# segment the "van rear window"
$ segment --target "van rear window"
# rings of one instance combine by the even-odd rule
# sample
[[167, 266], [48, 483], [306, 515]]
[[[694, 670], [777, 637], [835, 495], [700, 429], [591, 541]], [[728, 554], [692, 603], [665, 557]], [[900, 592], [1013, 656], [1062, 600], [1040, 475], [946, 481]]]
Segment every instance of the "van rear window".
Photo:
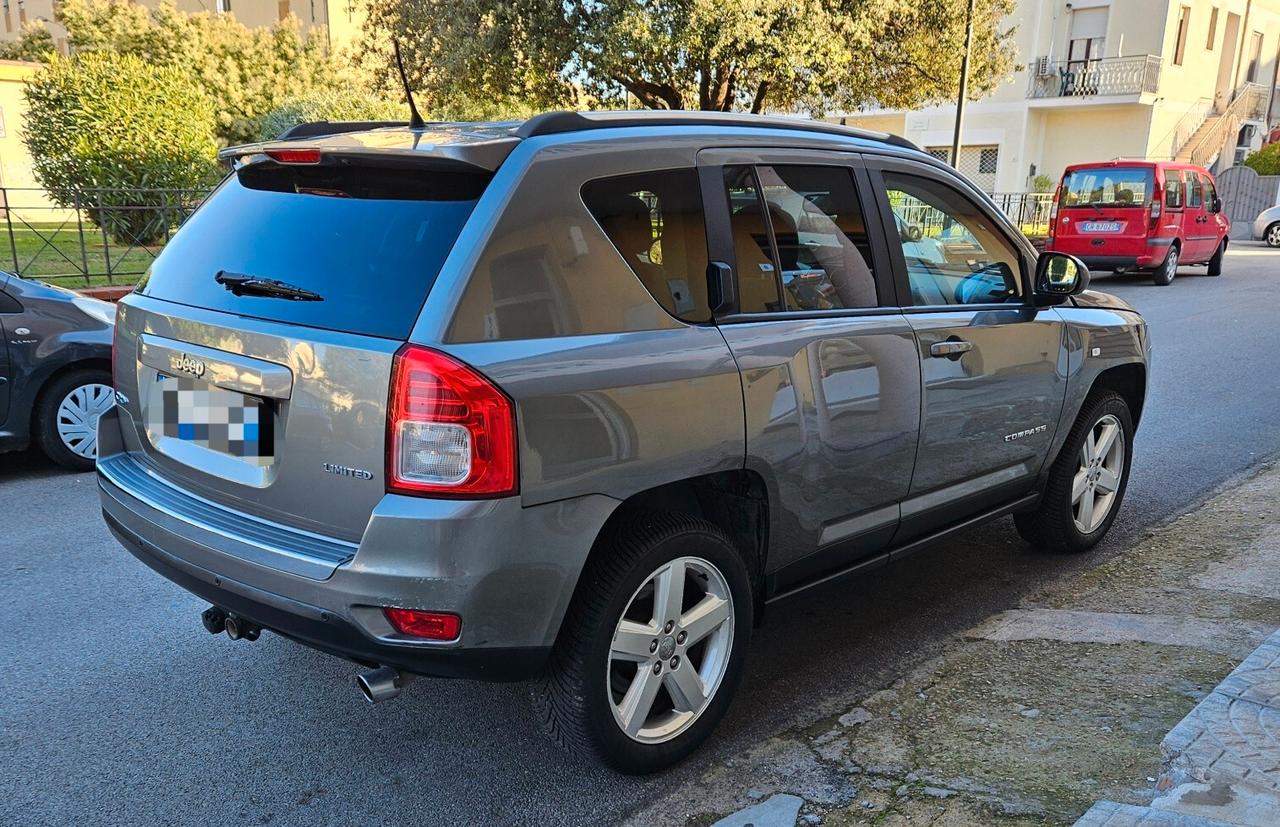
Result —
[[[139, 290], [146, 295], [193, 306], [313, 327], [395, 339], [407, 337], [438, 272], [488, 182], [488, 174], [424, 169], [342, 165], [288, 166], [267, 162], [246, 166], [229, 176], [173, 237], [158, 256]], [[319, 296], [321, 300], [298, 300], [227, 289], [227, 278], [272, 280]]]
[[1079, 169], [1071, 172], [1064, 179], [1060, 202], [1061, 207], [1103, 206], [1108, 207], [1144, 207], [1150, 199], [1153, 187], [1153, 176], [1150, 168], [1107, 168]]

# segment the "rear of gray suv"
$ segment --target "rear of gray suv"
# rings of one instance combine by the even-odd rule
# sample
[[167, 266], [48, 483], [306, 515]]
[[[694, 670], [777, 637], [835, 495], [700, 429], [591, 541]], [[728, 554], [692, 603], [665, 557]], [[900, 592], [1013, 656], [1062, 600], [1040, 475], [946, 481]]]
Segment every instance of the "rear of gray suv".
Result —
[[551, 113], [524, 123], [332, 130], [227, 152], [234, 170], [166, 247], [136, 292], [120, 303], [114, 359], [117, 406], [100, 419], [98, 470], [105, 520], [124, 546], [152, 568], [209, 602], [204, 625], [250, 641], [266, 629], [368, 666], [358, 682], [371, 701], [392, 697], [416, 675], [535, 681], [538, 712], [554, 739], [632, 773], [659, 769], [690, 753], [725, 714], [763, 606], [834, 578], [886, 564], [971, 523], [1011, 513], [1028, 541], [1076, 552], [1099, 542], [1120, 509], [1145, 388], [1147, 339], [1140, 317], [1120, 301], [1087, 291], [1084, 265], [1058, 253], [1041, 256], [966, 180], [899, 139], [818, 124], [733, 116]]

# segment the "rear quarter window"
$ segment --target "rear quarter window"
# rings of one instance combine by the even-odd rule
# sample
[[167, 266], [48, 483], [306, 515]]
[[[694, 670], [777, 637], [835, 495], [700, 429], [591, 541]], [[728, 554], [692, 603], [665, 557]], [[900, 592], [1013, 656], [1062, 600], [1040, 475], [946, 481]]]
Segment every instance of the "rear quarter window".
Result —
[[[489, 180], [487, 174], [408, 167], [340, 166], [288, 166], [267, 162], [245, 166], [228, 177], [182, 227], [156, 259], [139, 288], [143, 294], [188, 305], [313, 327], [394, 339], [406, 339], [446, 257]], [[233, 293], [215, 280], [219, 272], [276, 280], [318, 294], [323, 300], [305, 301]]]

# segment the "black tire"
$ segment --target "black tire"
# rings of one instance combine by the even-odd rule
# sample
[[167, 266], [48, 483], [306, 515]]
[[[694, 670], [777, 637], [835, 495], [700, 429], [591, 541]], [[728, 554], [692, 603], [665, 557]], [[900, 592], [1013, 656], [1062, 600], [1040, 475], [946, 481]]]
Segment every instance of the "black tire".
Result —
[[1280, 222], [1276, 222], [1268, 226], [1264, 232], [1263, 239], [1270, 247], [1280, 247]]
[[1180, 251], [1178, 245], [1175, 243], [1171, 245], [1164, 261], [1161, 265], [1153, 274], [1153, 283], [1158, 286], [1166, 286], [1172, 283], [1176, 276], [1176, 272], [1179, 262]]
[[[621, 521], [602, 537], [583, 573], [563, 623], [546, 674], [533, 688], [532, 696], [537, 716], [550, 737], [571, 752], [593, 757], [628, 775], [648, 773], [672, 766], [696, 749], [712, 732], [726, 712], [739, 681], [752, 627], [752, 586], [743, 557], [724, 533], [713, 524], [681, 514], [649, 513]], [[657, 743], [643, 743], [628, 736], [616, 720], [609, 691], [609, 657], [615, 627], [636, 593], [662, 565], [682, 557], [697, 557], [715, 566], [727, 582], [732, 601], [733, 630], [728, 659], [720, 683], [701, 713], [676, 737]], [[636, 670], [651, 668], [643, 663]]]
[[[89, 385], [111, 385], [112, 378], [108, 371], [94, 368], [74, 370], [57, 377], [42, 389], [33, 412], [32, 433], [37, 444], [45, 455], [57, 464], [76, 471], [93, 470], [95, 459], [77, 453], [63, 441], [58, 429], [58, 409], [65, 397], [77, 388]], [[96, 439], [94, 453], [96, 457]]]
[[1212, 256], [1207, 263], [1206, 274], [1215, 277], [1221, 275], [1223, 261], [1227, 244], [1225, 238], [1219, 245]]
[[[1016, 528], [1023, 539], [1035, 546], [1067, 553], [1083, 552], [1093, 547], [1106, 535], [1122, 506], [1133, 454], [1133, 426], [1131, 413], [1127, 404], [1121, 396], [1109, 390], [1094, 391], [1086, 401], [1049, 473], [1041, 498], [1035, 510], [1014, 515]], [[1072, 499], [1073, 482], [1079, 469], [1079, 457], [1086, 438], [1098, 423], [1109, 415], [1115, 417], [1121, 427], [1124, 450], [1122, 471], [1114, 499], [1104, 520], [1092, 531], [1084, 533], [1076, 523]]]

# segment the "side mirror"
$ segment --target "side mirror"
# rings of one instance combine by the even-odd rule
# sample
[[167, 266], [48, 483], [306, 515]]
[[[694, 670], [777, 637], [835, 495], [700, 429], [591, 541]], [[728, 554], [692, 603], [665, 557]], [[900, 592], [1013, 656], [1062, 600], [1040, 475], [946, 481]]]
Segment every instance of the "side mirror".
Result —
[[1090, 280], [1090, 274], [1086, 265], [1076, 257], [1061, 252], [1044, 252], [1039, 257], [1037, 262], [1034, 291], [1038, 298], [1045, 299], [1047, 304], [1057, 304], [1069, 296], [1077, 294], [1088, 288]]
[[923, 237], [923, 231], [918, 225], [908, 224], [901, 224], [900, 235], [902, 241], [911, 242], [920, 241]]

